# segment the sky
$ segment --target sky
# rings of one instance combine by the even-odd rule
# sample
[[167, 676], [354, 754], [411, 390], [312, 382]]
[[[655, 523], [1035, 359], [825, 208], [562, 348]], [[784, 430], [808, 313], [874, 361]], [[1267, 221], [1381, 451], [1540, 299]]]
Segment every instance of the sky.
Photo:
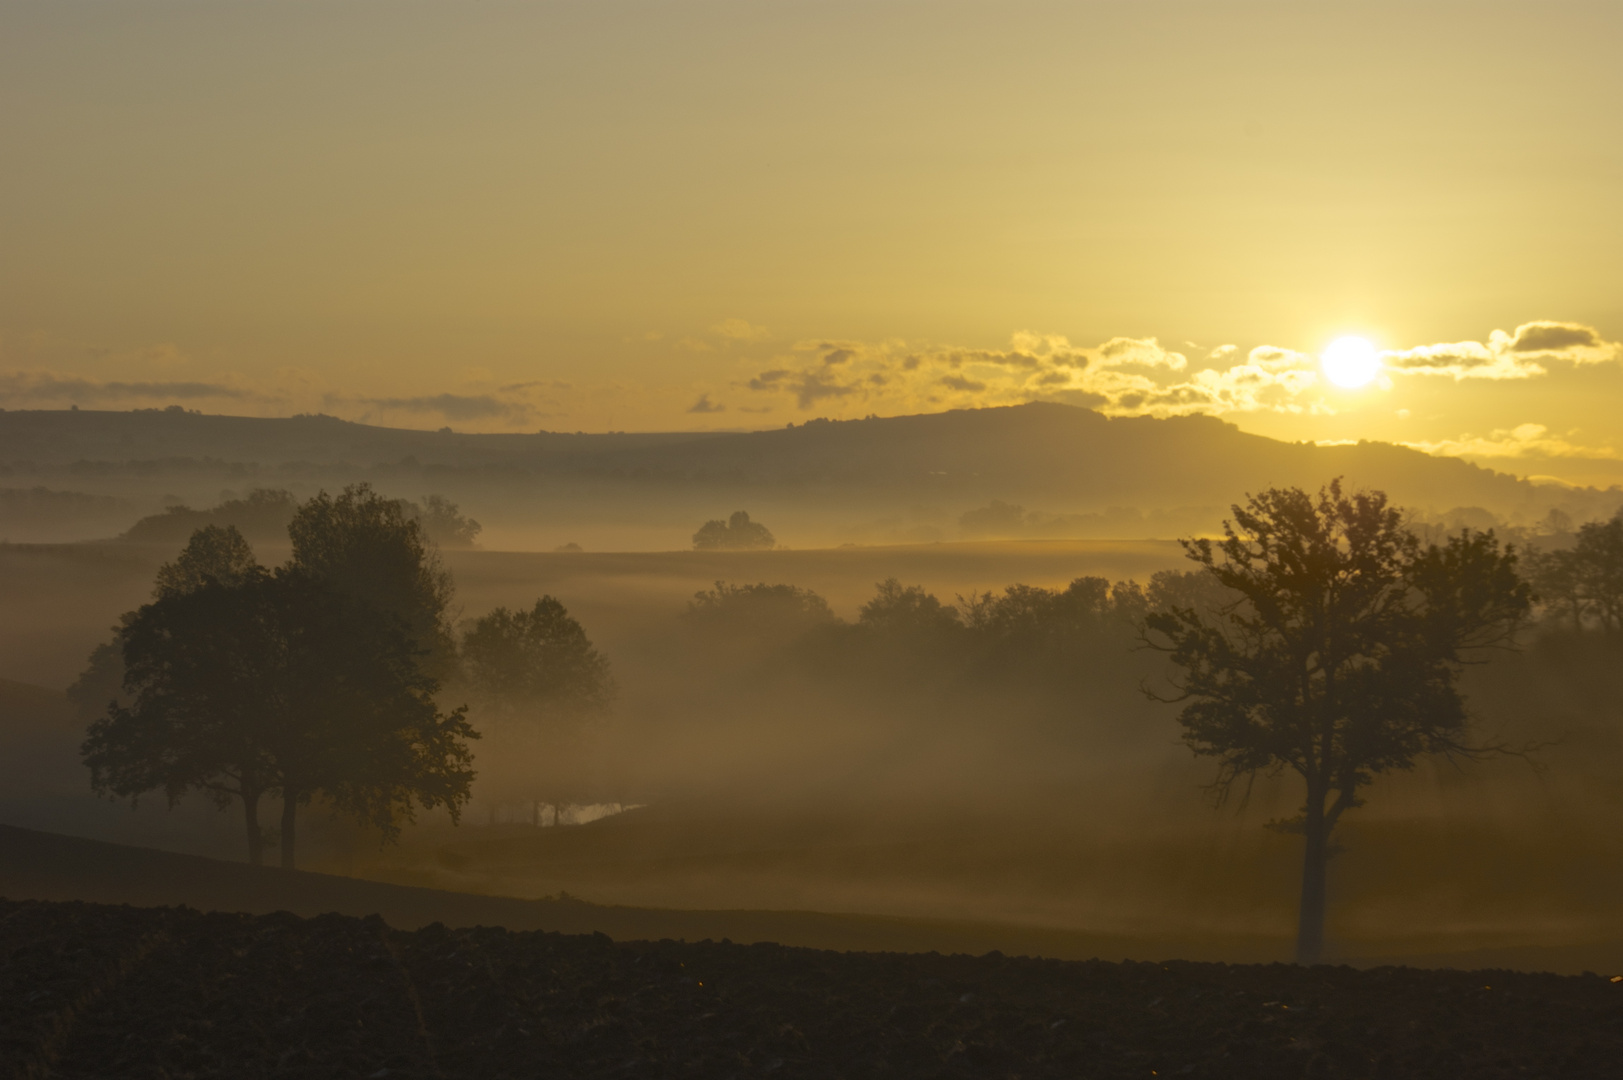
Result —
[[[1392, 440], [1568, 482], [1623, 483], [1623, 63], [1623, 3], [1065, 2], [657, 2], [0, 0], [0, 408], [186, 408], [254, 416], [320, 412], [373, 423], [464, 431], [749, 429], [803, 421], [1059, 399], [1119, 415], [1209, 412], [1256, 433], [1296, 441]], [[1350, 334], [1379, 350], [1379, 374], [1349, 390], [1324, 378], [1322, 350]]]

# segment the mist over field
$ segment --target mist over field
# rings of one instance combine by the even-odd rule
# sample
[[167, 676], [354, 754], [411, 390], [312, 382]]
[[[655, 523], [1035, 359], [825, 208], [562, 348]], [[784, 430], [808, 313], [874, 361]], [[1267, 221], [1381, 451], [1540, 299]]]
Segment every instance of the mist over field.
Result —
[[[608, 663], [614, 699], [602, 710], [497, 709], [452, 678], [437, 695], [445, 708], [471, 702], [475, 779], [459, 826], [443, 810], [420, 812], [395, 843], [314, 803], [301, 814], [301, 867], [398, 883], [513, 897], [559, 895], [651, 908], [805, 910], [1027, 926], [1107, 935], [1180, 955], [1263, 960], [1287, 956], [1294, 921], [1301, 838], [1266, 824], [1292, 818], [1302, 797], [1294, 773], [1267, 774], [1220, 806], [1212, 798], [1213, 765], [1181, 742], [1174, 696], [1176, 671], [1141, 638], [1143, 612], [1176, 599], [1190, 565], [1174, 538], [1218, 533], [1231, 501], [1269, 485], [1347, 480], [1390, 491], [1426, 537], [1492, 527], [1527, 550], [1563, 550], [1578, 525], [1613, 514], [1623, 492], [1543, 486], [1391, 446], [1310, 447], [1253, 438], [1212, 420], [1118, 421], [1058, 405], [805, 426], [758, 434], [687, 436], [466, 436], [370, 428], [321, 418], [253, 421], [179, 413], [0, 414], [0, 468], [55, 493], [7, 503], [0, 554], [0, 736], [6, 741], [0, 823], [241, 860], [241, 815], [189, 794], [171, 811], [158, 791], [131, 806], [94, 797], [77, 749], [100, 706], [64, 696], [121, 616], [151, 600], [154, 577], [203, 525], [236, 525], [266, 566], [288, 559], [287, 522], [304, 498], [360, 480], [412, 503], [455, 587], [450, 619], [462, 634], [497, 607], [523, 613], [545, 595], [559, 601]], [[1463, 675], [1476, 732], [1531, 754], [1460, 762], [1431, 757], [1379, 778], [1339, 829], [1330, 873], [1329, 954], [1340, 959], [1610, 943], [1623, 876], [1623, 666], [1614, 634], [1574, 630], [1549, 614]], [[742, 508], [771, 533], [764, 548], [691, 550], [698, 527]]]

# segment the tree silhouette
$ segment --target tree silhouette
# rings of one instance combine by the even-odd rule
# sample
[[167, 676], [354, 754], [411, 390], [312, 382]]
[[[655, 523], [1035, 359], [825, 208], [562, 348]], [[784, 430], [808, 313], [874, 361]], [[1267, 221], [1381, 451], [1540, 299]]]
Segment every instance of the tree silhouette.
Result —
[[365, 483], [348, 486], [337, 497], [322, 491], [299, 507], [287, 529], [293, 546], [290, 566], [358, 600], [383, 617], [397, 619], [419, 650], [428, 673], [443, 680], [455, 670], [455, 647], [446, 615], [453, 589], [449, 573], [444, 570], [413, 505], [401, 500], [384, 498]]
[[1358, 791], [1382, 772], [1407, 768], [1424, 752], [1472, 756], [1502, 748], [1466, 742], [1466, 711], [1455, 681], [1471, 651], [1508, 643], [1529, 607], [1530, 588], [1517, 577], [1515, 551], [1501, 550], [1492, 533], [1461, 532], [1442, 545], [1421, 545], [1380, 491], [1345, 496], [1336, 480], [1314, 497], [1299, 489], [1270, 489], [1234, 508], [1222, 541], [1182, 541], [1186, 554], [1234, 598], [1215, 609], [1180, 605], [1148, 615], [1144, 637], [1182, 669], [1179, 722], [1194, 753], [1218, 758], [1220, 797], [1240, 779], [1289, 768], [1302, 776], [1307, 794], [1300, 817], [1290, 824], [1305, 840], [1298, 932], [1298, 962], [1316, 963], [1322, 951], [1329, 836], [1344, 812], [1361, 804]]
[[897, 578], [889, 578], [877, 585], [875, 597], [859, 609], [859, 625], [875, 631], [900, 635], [939, 634], [953, 631], [961, 627], [958, 612], [952, 606], [943, 604], [920, 586], [903, 586]]
[[[261, 570], [247, 541], [234, 525], [207, 525], [193, 531], [187, 544], [174, 561], [162, 565], [155, 576], [154, 598], [192, 592], [210, 580], [230, 586], [241, 584], [251, 579]], [[99, 645], [91, 652], [85, 669], [68, 689], [67, 694], [81, 717], [88, 722], [106, 711], [110, 703], [121, 699], [125, 670], [120, 635], [134, 617], [134, 612], [122, 615], [110, 640]]]
[[479, 522], [462, 514], [457, 504], [440, 495], [430, 494], [424, 496], [416, 508], [416, 515], [422, 524], [428, 538], [445, 547], [470, 547], [483, 528]]
[[776, 542], [772, 533], [762, 524], [752, 521], [748, 513], [741, 510], [733, 513], [727, 521], [709, 520], [693, 535], [693, 545], [696, 550], [744, 549], [770, 549]]
[[194, 531], [185, 547], [175, 560], [160, 567], [155, 579], [154, 591], [157, 596], [194, 591], [211, 579], [223, 585], [231, 586], [245, 582], [254, 576], [259, 567], [248, 541], [235, 526], [208, 525]]
[[1623, 634], [1623, 517], [1615, 517], [1605, 522], [1587, 522], [1578, 529], [1572, 548], [1537, 553], [1529, 560], [1531, 575], [1541, 600], [1549, 608], [1562, 611], [1572, 620], [1574, 630], [1582, 630], [1592, 621], [1605, 635]]
[[612, 699], [615, 689], [608, 662], [591, 643], [580, 623], [552, 596], [542, 596], [528, 612], [499, 607], [477, 621], [467, 630], [462, 642], [463, 672], [473, 690], [486, 700], [508, 711], [532, 709], [558, 714], [579, 715], [603, 709]]
[[836, 618], [826, 601], [814, 591], [786, 584], [758, 584], [734, 585], [718, 580], [714, 588], [696, 593], [684, 613], [686, 623], [707, 635], [729, 641], [758, 641], [764, 643], [782, 644], [812, 629], [834, 623]]
[[130, 705], [115, 704], [90, 729], [81, 751], [99, 794], [133, 799], [161, 789], [172, 806], [189, 790], [202, 790], [221, 808], [242, 799], [250, 862], [262, 861], [263, 841], [257, 816], [260, 797], [279, 793], [283, 803], [281, 842], [283, 867], [294, 866], [297, 806], [319, 796], [337, 810], [379, 827], [388, 840], [413, 813], [413, 805], [447, 805], [455, 818], [472, 782], [466, 739], [476, 737], [460, 710], [442, 715], [432, 702], [437, 683], [420, 669], [415, 644], [400, 625], [304, 573], [255, 571], [233, 586], [209, 578], [191, 591], [165, 593], [133, 614], [119, 633]]

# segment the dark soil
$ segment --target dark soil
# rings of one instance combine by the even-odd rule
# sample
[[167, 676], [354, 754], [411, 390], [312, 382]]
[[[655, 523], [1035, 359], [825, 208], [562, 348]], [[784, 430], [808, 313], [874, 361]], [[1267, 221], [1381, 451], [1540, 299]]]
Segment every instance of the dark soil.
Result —
[[0, 902], [0, 1055], [16, 1076], [109, 1077], [947, 1077], [1522, 1078], [1623, 1076], [1623, 985], [1599, 976], [1187, 963], [1074, 962], [987, 955], [837, 953], [764, 944], [612, 942], [608, 937], [494, 929], [394, 931], [376, 917], [217, 914], [72, 903]]

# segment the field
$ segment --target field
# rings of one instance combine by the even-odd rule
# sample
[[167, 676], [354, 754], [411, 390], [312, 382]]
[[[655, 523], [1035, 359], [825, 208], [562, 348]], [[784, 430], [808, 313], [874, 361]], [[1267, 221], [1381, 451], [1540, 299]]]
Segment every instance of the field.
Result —
[[615, 941], [608, 937], [433, 926], [404, 933], [378, 918], [263, 916], [74, 904], [0, 902], [0, 1042], [21, 1076], [276, 1077], [805, 1077], [1382, 1078], [1595, 1078], [1613, 1076], [1623, 1047], [1623, 985], [1599, 976], [1211, 964], [1071, 962], [1014, 956], [820, 952], [768, 943]]

